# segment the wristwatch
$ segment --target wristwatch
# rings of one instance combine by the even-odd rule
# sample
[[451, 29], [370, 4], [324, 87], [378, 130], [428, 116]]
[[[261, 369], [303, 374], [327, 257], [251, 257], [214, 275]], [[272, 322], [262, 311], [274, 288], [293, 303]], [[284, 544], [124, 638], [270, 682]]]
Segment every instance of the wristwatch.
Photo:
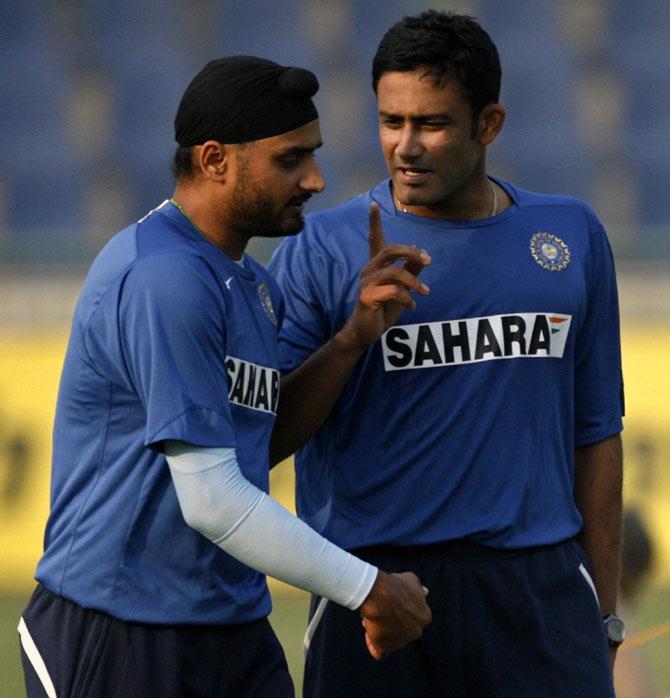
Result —
[[610, 647], [619, 647], [623, 642], [625, 638], [625, 626], [623, 620], [615, 614], [610, 614], [603, 617], [603, 623], [607, 639]]

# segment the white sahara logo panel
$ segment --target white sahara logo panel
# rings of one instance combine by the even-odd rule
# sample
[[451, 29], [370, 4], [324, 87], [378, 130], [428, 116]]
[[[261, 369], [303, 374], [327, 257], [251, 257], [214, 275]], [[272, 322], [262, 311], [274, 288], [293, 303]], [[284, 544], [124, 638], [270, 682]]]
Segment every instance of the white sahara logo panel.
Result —
[[384, 364], [386, 371], [434, 367], [522, 357], [541, 358], [562, 358], [568, 335], [572, 316], [556, 313], [518, 313], [391, 327], [382, 337]]
[[245, 361], [236, 357], [226, 356], [225, 363], [227, 373], [228, 395], [230, 402], [244, 407], [269, 413], [276, 414], [279, 392], [279, 372], [272, 368]]

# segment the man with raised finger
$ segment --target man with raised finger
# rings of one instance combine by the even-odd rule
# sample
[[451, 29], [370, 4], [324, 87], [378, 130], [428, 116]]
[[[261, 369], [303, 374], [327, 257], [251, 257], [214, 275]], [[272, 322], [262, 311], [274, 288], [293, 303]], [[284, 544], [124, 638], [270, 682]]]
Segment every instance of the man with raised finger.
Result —
[[[380, 212], [386, 241], [428, 250], [433, 261], [418, 277], [431, 288], [428, 296], [416, 290], [416, 308], [404, 297], [405, 273], [415, 271], [411, 257], [392, 279], [401, 287], [375, 320], [382, 339], [367, 347], [367, 335], [354, 332], [344, 350], [359, 357], [346, 385], [332, 384], [339, 394], [316, 437], [296, 455], [297, 505], [302, 518], [343, 547], [385, 569], [412, 569], [429, 589], [433, 621], [421, 638], [382, 663], [373, 662], [356, 641], [361, 630], [357, 615], [315, 597], [303, 686], [306, 698], [471, 698], [613, 698], [611, 656], [623, 639], [623, 624], [616, 614], [621, 516], [623, 383], [621, 373], [616, 282], [612, 254], [602, 225], [587, 203], [568, 197], [530, 192], [487, 174], [486, 151], [502, 130], [506, 111], [499, 101], [501, 71], [497, 49], [484, 29], [471, 17], [432, 11], [397, 22], [383, 37], [373, 61], [373, 83], [378, 105], [380, 139], [390, 178], [334, 209], [309, 216], [302, 236], [282, 242], [269, 267], [286, 295], [287, 307], [279, 344], [287, 385], [309, 365], [304, 358], [343, 327], [385, 257], [373, 241], [373, 260], [358, 274], [368, 255], [368, 210]], [[316, 414], [315, 402], [332, 400], [326, 376], [303, 409]], [[346, 671], [346, 691], [337, 689]]]

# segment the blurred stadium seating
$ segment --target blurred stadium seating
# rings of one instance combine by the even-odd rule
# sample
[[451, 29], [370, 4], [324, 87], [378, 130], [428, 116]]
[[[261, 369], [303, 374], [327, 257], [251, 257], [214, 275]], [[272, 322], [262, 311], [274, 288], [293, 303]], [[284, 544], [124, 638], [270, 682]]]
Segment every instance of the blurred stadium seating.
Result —
[[[159, 203], [171, 191], [172, 120], [179, 98], [190, 77], [210, 58], [229, 53], [254, 53], [315, 69], [324, 88], [318, 97], [326, 144], [320, 156], [329, 187], [314, 205], [324, 207], [360, 191], [385, 174], [375, 139], [375, 106], [369, 78], [371, 57], [384, 29], [401, 16], [424, 9], [430, 3], [303, 0], [230, 0], [226, 2], [162, 0], [105, 2], [98, 0], [45, 3], [28, 0], [2, 3], [0, 11], [0, 85], [4, 99], [0, 115], [0, 249], [8, 260], [44, 257], [54, 264], [61, 249], [64, 262], [72, 261], [75, 250], [84, 263], [114, 230]], [[490, 169], [528, 188], [574, 194], [594, 204], [613, 235], [620, 256], [644, 257], [646, 232], [650, 232], [654, 257], [670, 249], [657, 230], [670, 228], [670, 206], [666, 205], [670, 172], [670, 4], [664, 0], [564, 0], [560, 2], [475, 1], [435, 2], [433, 6], [469, 11], [481, 18], [500, 48], [504, 72], [503, 101], [510, 111], [503, 135], [491, 151]]]

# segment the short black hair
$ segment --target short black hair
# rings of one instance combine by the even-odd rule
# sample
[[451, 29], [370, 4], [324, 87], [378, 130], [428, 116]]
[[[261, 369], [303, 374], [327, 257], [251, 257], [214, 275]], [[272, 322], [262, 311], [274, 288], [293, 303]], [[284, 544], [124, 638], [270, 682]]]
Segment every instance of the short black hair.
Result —
[[175, 179], [186, 178], [192, 177], [195, 171], [193, 163], [193, 147], [186, 147], [178, 146], [176, 149], [171, 166], [172, 173]]
[[416, 17], [409, 16], [392, 26], [383, 37], [373, 60], [372, 73], [372, 83], [375, 93], [382, 74], [389, 71], [410, 72], [424, 66], [439, 85], [447, 79], [456, 79], [472, 109], [473, 118], [477, 118], [485, 106], [499, 101], [501, 77], [501, 67], [497, 48], [488, 34], [472, 16], [428, 10]]

